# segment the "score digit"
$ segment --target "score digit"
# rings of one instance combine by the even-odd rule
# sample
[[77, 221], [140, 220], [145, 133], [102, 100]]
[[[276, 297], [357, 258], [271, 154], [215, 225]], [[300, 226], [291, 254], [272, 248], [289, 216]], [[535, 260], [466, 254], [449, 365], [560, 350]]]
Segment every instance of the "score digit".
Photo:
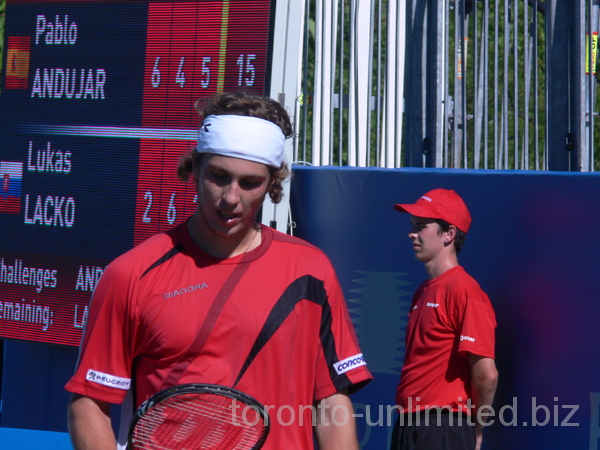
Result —
[[[242, 54], [237, 58], [237, 63], [239, 68], [238, 75], [238, 86], [242, 86], [242, 82], [246, 87], [252, 87], [255, 82], [256, 73], [256, 69], [252, 61], [256, 59], [256, 54], [248, 54], [246, 55]], [[249, 75], [249, 76], [244, 77], [244, 74]]]
[[183, 88], [186, 80], [185, 78], [185, 74], [183, 71], [183, 66], [185, 61], [185, 57], [181, 57], [180, 63], [178, 69], [176, 77], [176, 83], [180, 84], [180, 87]]
[[152, 73], [151, 80], [152, 85], [154, 88], [158, 88], [160, 84], [161, 78], [160, 71], [158, 67], [160, 59], [160, 57], [156, 57], [155, 63], [154, 66]]
[[151, 191], [146, 191], [144, 198], [148, 202], [143, 216], [142, 221], [144, 223], [151, 223], [152, 221], [150, 216], [149, 215], [150, 210], [152, 206], [153, 200], [153, 196]]
[[248, 54], [246, 58], [246, 72], [250, 76], [245, 78], [246, 87], [247, 86], [252, 87], [254, 84], [256, 76], [256, 71], [255, 67], [252, 62], [252, 61], [256, 59], [256, 55], [254, 54]]
[[208, 87], [210, 83], [211, 74], [210, 67], [207, 65], [211, 62], [211, 58], [212, 57], [208, 56], [202, 58], [202, 72], [201, 87], [204, 88], [208, 88]]
[[171, 225], [173, 225], [176, 220], [176, 216], [177, 218], [175, 203], [174, 204], [176, 194], [172, 193], [167, 211], [167, 222]]

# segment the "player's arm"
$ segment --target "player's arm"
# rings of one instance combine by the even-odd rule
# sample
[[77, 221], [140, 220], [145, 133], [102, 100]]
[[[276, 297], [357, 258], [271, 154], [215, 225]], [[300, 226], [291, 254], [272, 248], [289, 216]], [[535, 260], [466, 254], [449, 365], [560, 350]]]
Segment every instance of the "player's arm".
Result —
[[468, 358], [471, 371], [472, 404], [474, 405], [473, 416], [476, 426], [476, 450], [481, 448], [483, 428], [486, 420], [485, 414], [481, 414], [481, 421], [479, 421], [480, 416], [479, 411], [483, 409], [482, 413], [491, 412], [491, 408], [496, 390], [498, 378], [498, 374], [494, 358], [484, 357], [470, 353]]
[[319, 404], [316, 413], [317, 414], [315, 431], [320, 450], [342, 449], [355, 450], [359, 449], [356, 431], [355, 419], [353, 416], [353, 407], [350, 398], [344, 390], [322, 400]]
[[111, 424], [110, 413], [110, 403], [75, 394], [71, 398], [68, 409], [68, 424], [70, 436], [75, 450], [102, 450], [106, 449], [115, 450], [116, 446], [116, 441]]

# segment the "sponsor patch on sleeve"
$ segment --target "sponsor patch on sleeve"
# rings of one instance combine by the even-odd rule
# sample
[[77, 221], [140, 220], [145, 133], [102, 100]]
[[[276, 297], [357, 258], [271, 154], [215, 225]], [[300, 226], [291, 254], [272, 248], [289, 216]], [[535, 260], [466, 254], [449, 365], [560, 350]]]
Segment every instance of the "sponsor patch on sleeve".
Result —
[[349, 371], [358, 367], [366, 365], [362, 353], [355, 355], [338, 362], [333, 365], [338, 375], [341, 375]]
[[115, 388], [124, 390], [128, 390], [131, 383], [131, 379], [127, 378], [123, 378], [89, 369], [86, 375], [86, 380], [103, 385]]

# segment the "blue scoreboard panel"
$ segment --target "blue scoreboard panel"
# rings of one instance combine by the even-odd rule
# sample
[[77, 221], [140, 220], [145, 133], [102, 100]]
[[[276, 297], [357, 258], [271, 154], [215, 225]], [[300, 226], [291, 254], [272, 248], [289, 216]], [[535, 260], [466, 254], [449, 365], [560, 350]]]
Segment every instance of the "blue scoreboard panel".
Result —
[[262, 94], [268, 92], [273, 4], [272, 0], [163, 1], [44, 1], [6, 0], [4, 27], [0, 29], [3, 44], [0, 71], [0, 175], [3, 181], [0, 196], [0, 338], [22, 339], [68, 346], [79, 345], [88, 310], [89, 297], [108, 262], [154, 233], [174, 226], [194, 211], [194, 184], [182, 184], [176, 177], [177, 158], [194, 144], [199, 120], [194, 108], [195, 100], [218, 92], [243, 89]]

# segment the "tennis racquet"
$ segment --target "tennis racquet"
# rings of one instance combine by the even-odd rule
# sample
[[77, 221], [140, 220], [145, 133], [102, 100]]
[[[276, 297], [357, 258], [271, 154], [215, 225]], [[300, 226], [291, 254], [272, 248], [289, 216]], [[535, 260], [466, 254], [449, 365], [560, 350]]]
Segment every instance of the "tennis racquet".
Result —
[[267, 411], [259, 402], [241, 391], [223, 386], [206, 384], [183, 384], [164, 389], [145, 401], [137, 410], [130, 425], [128, 437], [128, 449], [143, 450], [175, 450], [208, 449], [216, 450], [223, 449], [261, 449], [269, 432], [269, 424]]

